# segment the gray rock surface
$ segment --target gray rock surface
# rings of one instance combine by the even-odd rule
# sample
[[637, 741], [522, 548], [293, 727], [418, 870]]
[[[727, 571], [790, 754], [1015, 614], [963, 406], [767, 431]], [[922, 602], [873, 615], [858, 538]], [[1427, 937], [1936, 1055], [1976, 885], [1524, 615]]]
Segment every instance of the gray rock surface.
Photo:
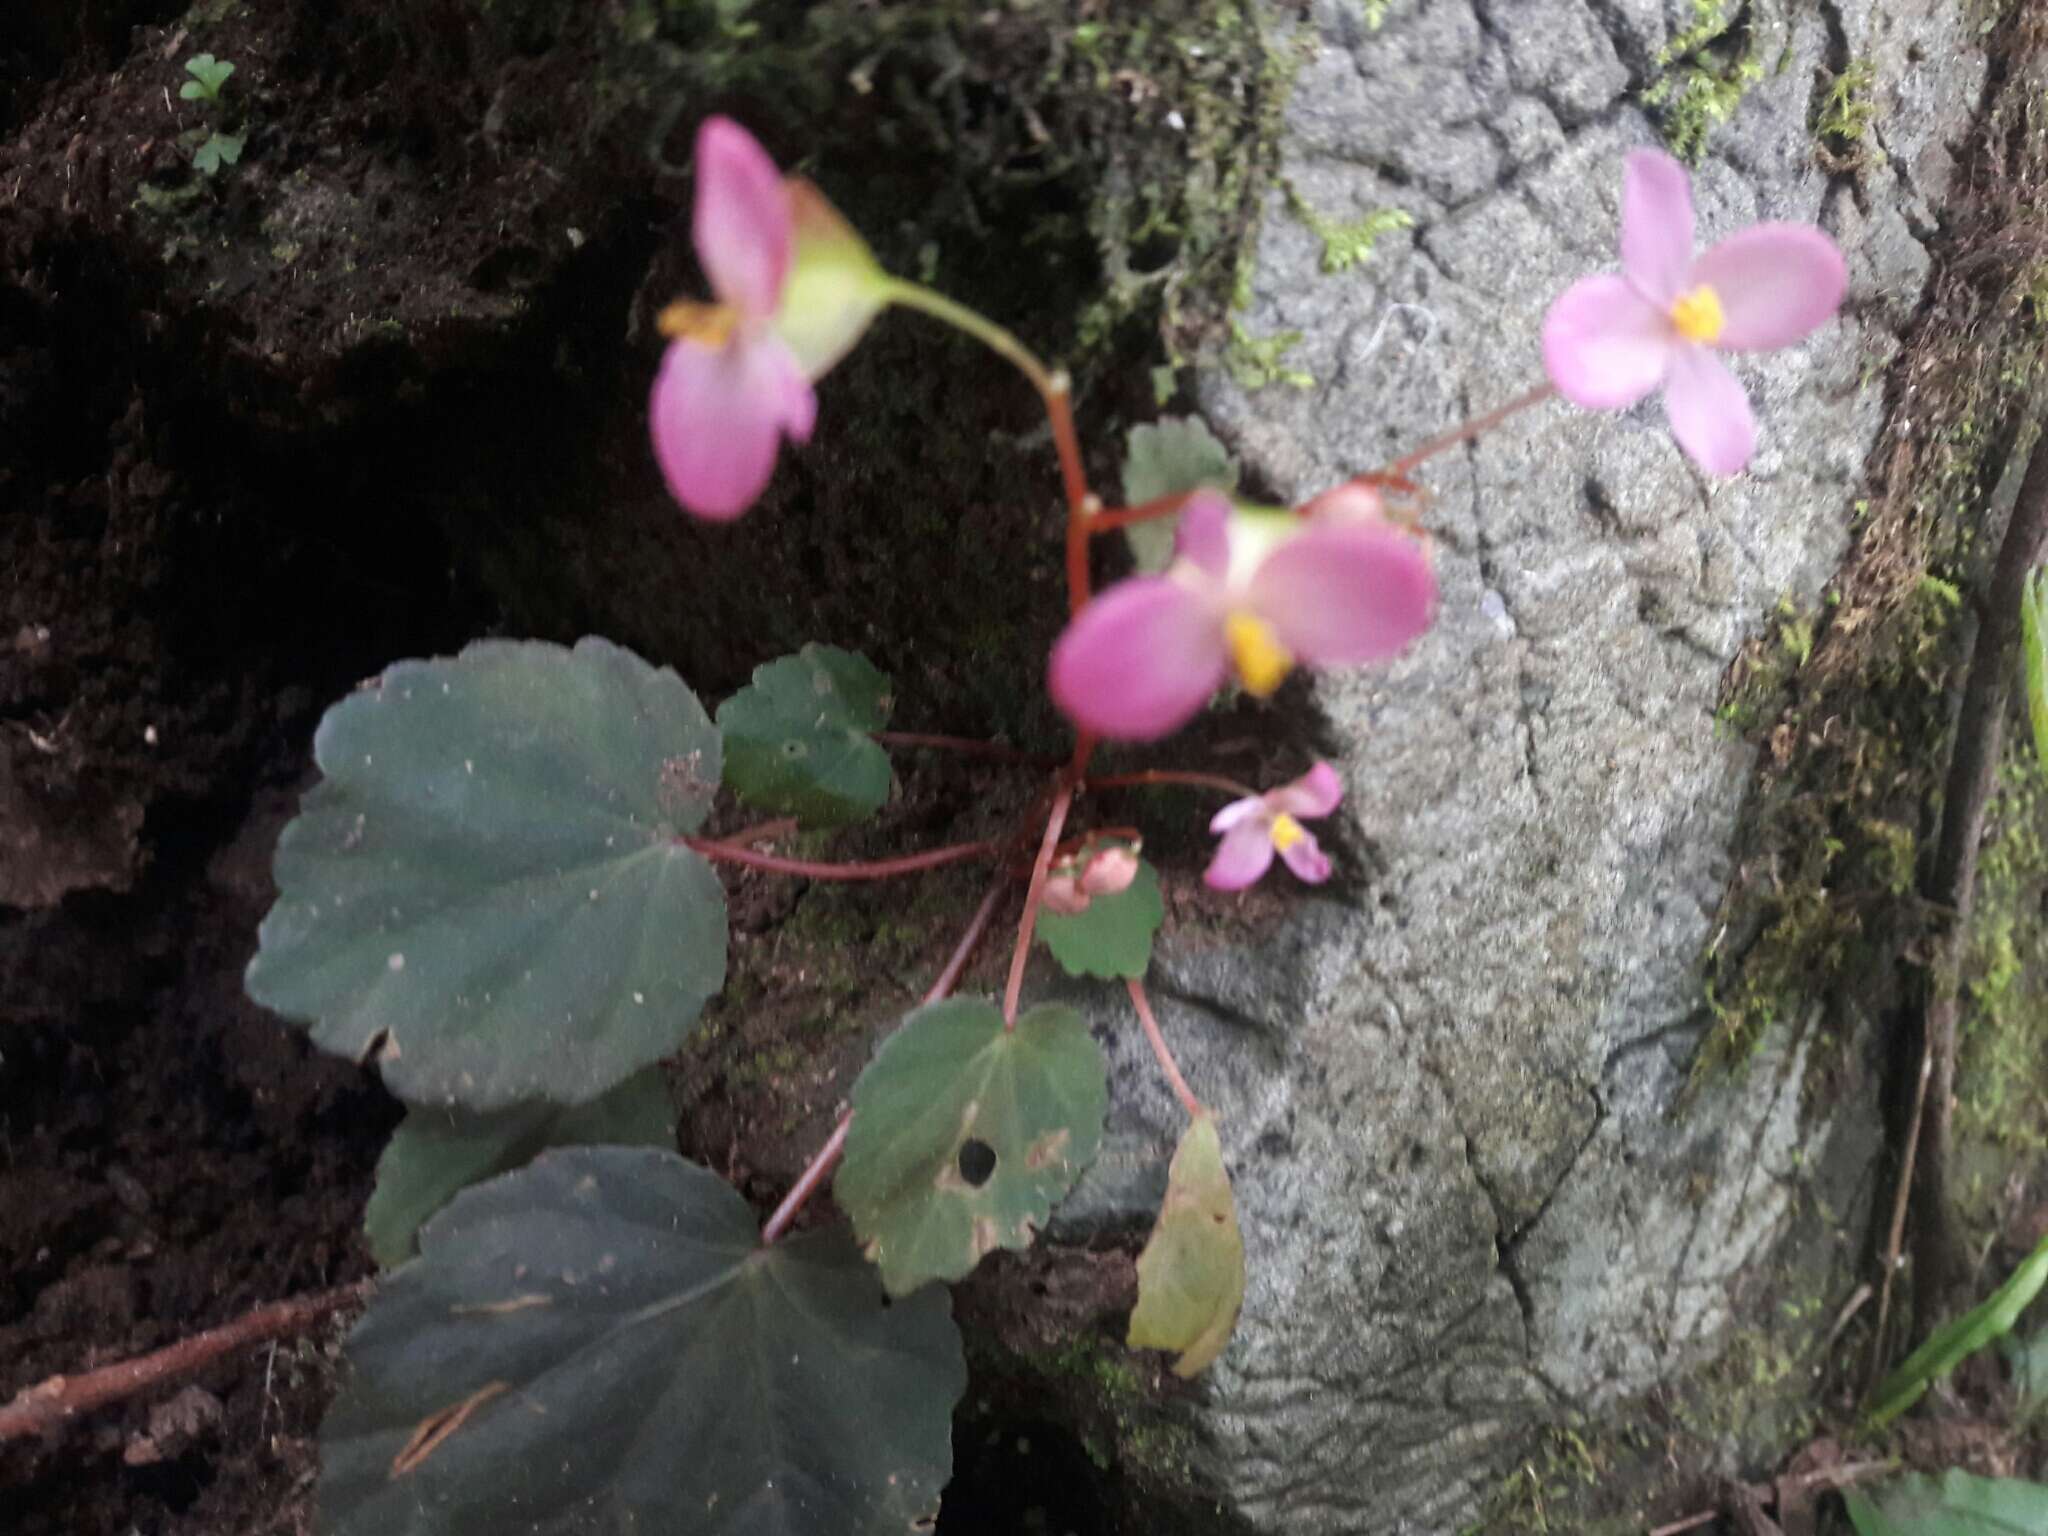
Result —
[[[1655, 402], [1616, 418], [1551, 403], [1426, 466], [1443, 593], [1441, 622], [1395, 667], [1321, 679], [1317, 696], [1344, 739], [1348, 811], [1376, 845], [1381, 865], [1358, 904], [1305, 900], [1278, 940], [1253, 952], [1169, 951], [1158, 967], [1163, 1022], [1196, 1088], [1221, 1114], [1253, 1264], [1247, 1308], [1201, 1411], [1235, 1506], [1275, 1533], [1452, 1532], [1471, 1516], [1527, 1427], [1664, 1381], [1718, 1347], [1740, 1321], [1740, 1277], [1771, 1259], [1801, 1180], [1855, 1181], [1876, 1138], [1871, 1109], [1804, 1124], [1799, 1052], [1781, 1048], [1680, 1116], [1674, 1107], [1702, 1018], [1699, 972], [1752, 759], [1713, 720], [1722, 669], [1782, 597], [1812, 602], [1840, 556], [1863, 461], [1879, 424], [1881, 368], [1930, 268], [1923, 245], [1984, 77], [1972, 26], [1948, 0], [1843, 0], [1753, 8], [1764, 77], [1711, 135], [1695, 180], [1703, 241], [1762, 218], [1818, 220], [1850, 253], [1853, 292], [1845, 318], [1801, 347], [1739, 363], [1762, 423], [1762, 446], [1747, 476], [1711, 485], [1674, 448]], [[1372, 466], [1541, 380], [1538, 327], [1549, 300], [1576, 277], [1613, 266], [1622, 154], [1658, 138], [1640, 103], [1660, 50], [1694, 15], [1683, 0], [1397, 0], [1376, 33], [1353, 0], [1314, 0], [1314, 42], [1291, 103], [1284, 170], [1296, 197], [1333, 222], [1396, 206], [1416, 220], [1344, 273], [1321, 271], [1322, 243], [1276, 192], [1263, 234], [1248, 330], [1303, 333], [1288, 359], [1317, 383], [1244, 392], [1221, 374], [1205, 380], [1203, 408], [1259, 479], [1296, 498]], [[1127, 1219], [1156, 1201], [1177, 1116], [1134, 1030], [1121, 1028], [1112, 1139], [1066, 1220]], [[1871, 63], [1882, 162], [1852, 184], [1818, 166], [1811, 116], [1826, 78], [1853, 57]]]

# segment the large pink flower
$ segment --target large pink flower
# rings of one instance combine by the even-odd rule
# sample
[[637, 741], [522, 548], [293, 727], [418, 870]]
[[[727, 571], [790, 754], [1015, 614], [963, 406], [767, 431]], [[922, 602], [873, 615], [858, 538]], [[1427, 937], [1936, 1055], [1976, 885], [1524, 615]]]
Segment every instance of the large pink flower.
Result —
[[1638, 150], [1626, 157], [1620, 230], [1621, 274], [1585, 278], [1556, 299], [1544, 321], [1542, 341], [1546, 370], [1561, 394], [1578, 405], [1601, 410], [1629, 407], [1662, 385], [1672, 432], [1682, 449], [1710, 474], [1737, 474], [1755, 450], [1756, 427], [1743, 386], [1713, 352], [1768, 350], [1798, 342], [1834, 314], [1846, 292], [1846, 263], [1831, 238], [1813, 226], [1784, 223], [1756, 224], [1694, 256], [1694, 212], [1686, 172], [1678, 162], [1660, 151]]
[[1378, 519], [1301, 519], [1289, 514], [1239, 511], [1218, 491], [1202, 491], [1181, 512], [1174, 564], [1163, 574], [1129, 579], [1097, 597], [1075, 618], [1053, 648], [1049, 682], [1054, 702], [1083, 729], [1103, 737], [1142, 742], [1166, 736], [1196, 714], [1234, 668], [1249, 693], [1269, 695], [1296, 662], [1317, 666], [1350, 665], [1395, 655], [1428, 625], [1437, 592], [1426, 551], [1419, 539]]
[[1316, 885], [1328, 879], [1332, 866], [1313, 835], [1300, 825], [1300, 820], [1322, 818], [1335, 810], [1343, 795], [1342, 783], [1331, 765], [1319, 761], [1306, 775], [1273, 791], [1229, 803], [1212, 819], [1209, 830], [1223, 838], [1204, 875], [1205, 882], [1218, 890], [1240, 890], [1256, 882], [1267, 871], [1276, 853], [1302, 881]]
[[715, 116], [702, 123], [697, 136], [693, 242], [716, 301], [711, 304], [678, 303], [663, 311], [662, 328], [672, 338], [650, 396], [650, 422], [656, 455], [671, 491], [686, 509], [721, 522], [737, 517], [757, 498], [771, 477], [781, 437], [806, 442], [816, 419], [812, 381], [837, 361], [887, 299], [887, 279], [854, 233], [808, 181], [782, 178], [762, 146], [732, 120]]

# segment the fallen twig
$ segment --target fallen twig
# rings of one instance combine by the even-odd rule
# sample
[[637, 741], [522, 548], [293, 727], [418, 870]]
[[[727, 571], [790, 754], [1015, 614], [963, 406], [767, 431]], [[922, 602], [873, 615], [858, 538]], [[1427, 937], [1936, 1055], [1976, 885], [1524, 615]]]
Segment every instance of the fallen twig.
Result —
[[194, 1374], [209, 1363], [250, 1344], [298, 1333], [337, 1311], [366, 1298], [374, 1282], [368, 1279], [349, 1285], [260, 1307], [230, 1322], [145, 1355], [73, 1376], [57, 1375], [22, 1390], [0, 1410], [0, 1442], [52, 1432], [82, 1414]]

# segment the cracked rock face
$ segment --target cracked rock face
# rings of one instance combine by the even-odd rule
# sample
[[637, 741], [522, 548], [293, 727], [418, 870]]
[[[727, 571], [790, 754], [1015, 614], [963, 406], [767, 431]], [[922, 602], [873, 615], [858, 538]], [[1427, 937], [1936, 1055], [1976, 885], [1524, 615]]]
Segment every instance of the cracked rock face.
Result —
[[[1853, 283], [1846, 317], [1799, 348], [1738, 362], [1763, 428], [1749, 474], [1709, 484], [1672, 445], [1656, 401], [1616, 418], [1550, 403], [1425, 467], [1444, 601], [1437, 627], [1395, 667], [1320, 679], [1317, 698], [1346, 744], [1347, 807], [1380, 856], [1357, 901], [1303, 900], [1285, 930], [1255, 951], [1168, 951], [1156, 969], [1162, 1018], [1196, 1090], [1220, 1112], [1252, 1265], [1246, 1313], [1200, 1409], [1230, 1501], [1258, 1528], [1281, 1532], [1449, 1532], [1469, 1518], [1530, 1426], [1667, 1381], [1724, 1343], [1771, 1262], [1802, 1180], [1853, 1188], [1876, 1136], [1868, 1106], [1813, 1124], [1799, 1115], [1800, 1050], [1783, 1046], [1679, 1115], [1675, 1102], [1705, 1018], [1697, 971], [1723, 887], [1751, 754], [1714, 728], [1722, 669], [1782, 597], [1811, 603], [1841, 554], [1862, 464], [1879, 424], [1881, 375], [1930, 267], [1916, 233], [1931, 225], [1984, 78], [1973, 27], [1948, 0], [1842, 0], [1834, 5], [1752, 5], [1762, 78], [1709, 137], [1694, 179], [1703, 244], [1758, 219], [1818, 220], [1848, 252]], [[1204, 410], [1258, 477], [1295, 499], [1377, 464], [1542, 380], [1537, 335], [1546, 304], [1576, 277], [1612, 266], [1623, 153], [1659, 140], [1639, 101], [1693, 7], [1659, 0], [1397, 0], [1375, 33], [1353, 0], [1315, 0], [1284, 153], [1294, 198], [1335, 224], [1395, 206], [1416, 220], [1347, 272], [1324, 273], [1322, 243], [1276, 192], [1263, 233], [1248, 331], [1302, 333], [1286, 362], [1314, 375], [1311, 390], [1206, 381]], [[1133, 1030], [1116, 1030], [1120, 1083], [1110, 1143], [1066, 1219], [1084, 1225], [1150, 1216], [1177, 1118]], [[1810, 122], [1826, 81], [1854, 58], [1871, 64], [1876, 158], [1854, 180], [1822, 171]]]

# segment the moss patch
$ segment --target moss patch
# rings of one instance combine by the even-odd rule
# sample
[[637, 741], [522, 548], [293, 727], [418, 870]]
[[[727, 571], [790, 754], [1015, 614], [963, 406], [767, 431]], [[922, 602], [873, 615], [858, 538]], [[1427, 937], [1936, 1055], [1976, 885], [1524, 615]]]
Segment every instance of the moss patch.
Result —
[[1950, 212], [1954, 236], [1890, 377], [1914, 382], [1910, 411], [1899, 410], [1871, 456], [1871, 494], [1855, 508], [1856, 544], [1810, 622], [1785, 616], [1745, 647], [1723, 683], [1723, 718], [1765, 749], [1705, 973], [1713, 1021], [1699, 1069], [1742, 1061], [1776, 1020], [1806, 1017], [1817, 1003], [1828, 1021], [1882, 1015], [1900, 1001], [1899, 956], [1916, 953], [1925, 931], [1911, 868], [1931, 830], [1948, 756], [1950, 696], [1966, 657], [1962, 594], [1974, 584], [1984, 509], [2009, 460], [2039, 372], [2039, 319], [2025, 295], [2036, 259], [2006, 232], [2048, 185], [2048, 140], [2030, 73], [2041, 69], [2048, 8], [2033, 4], [2007, 18], [1990, 51], [2015, 62], [1958, 189], [1970, 189]]
[[1687, 162], [1697, 162], [1712, 128], [1730, 117], [1748, 89], [1765, 74], [1751, 8], [1725, 0], [1693, 0], [1691, 22], [1659, 52], [1654, 63], [1659, 75], [1642, 94], [1643, 105], [1656, 109], [1662, 132], [1673, 153]]

